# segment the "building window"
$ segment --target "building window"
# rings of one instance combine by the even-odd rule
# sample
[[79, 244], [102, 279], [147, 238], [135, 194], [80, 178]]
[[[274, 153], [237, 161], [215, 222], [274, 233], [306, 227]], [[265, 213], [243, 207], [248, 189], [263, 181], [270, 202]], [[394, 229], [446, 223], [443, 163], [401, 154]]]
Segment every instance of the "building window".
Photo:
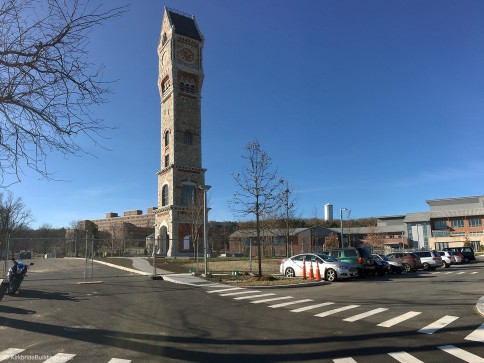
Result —
[[189, 250], [190, 248], [191, 236], [185, 236], [183, 240], [183, 249], [185, 250]]
[[162, 206], [164, 206], [168, 205], [169, 202], [168, 197], [168, 185], [164, 185], [162, 189]]
[[443, 229], [447, 229], [448, 227], [446, 223], [446, 221], [442, 220], [436, 220], [435, 223], [435, 229], [439, 230]]
[[192, 205], [194, 204], [195, 196], [195, 186], [186, 184], [185, 183], [182, 187], [182, 204], [185, 205]]
[[192, 133], [188, 131], [185, 131], [183, 135], [183, 143], [187, 145], [192, 145], [193, 142]]
[[478, 227], [482, 226], [482, 219], [469, 219], [469, 227]]
[[166, 131], [164, 137], [164, 141], [165, 147], [169, 145], [170, 141], [169, 139], [170, 133], [169, 131]]
[[456, 220], [451, 220], [451, 224], [452, 228], [463, 228], [464, 226], [464, 220], [462, 219], [454, 219]]
[[167, 167], [169, 166], [169, 155], [167, 155], [169, 154], [165, 155], [164, 166]]

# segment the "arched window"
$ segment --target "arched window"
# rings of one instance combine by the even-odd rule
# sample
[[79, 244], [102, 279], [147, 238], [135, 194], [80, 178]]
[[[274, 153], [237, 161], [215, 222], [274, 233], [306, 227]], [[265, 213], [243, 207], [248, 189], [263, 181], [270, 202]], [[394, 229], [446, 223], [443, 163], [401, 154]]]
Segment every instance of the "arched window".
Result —
[[169, 202], [168, 194], [169, 190], [168, 185], [164, 185], [162, 189], [162, 206], [167, 206]]
[[164, 138], [164, 142], [165, 146], [168, 146], [169, 144], [169, 140], [170, 132], [167, 130], [165, 133]]

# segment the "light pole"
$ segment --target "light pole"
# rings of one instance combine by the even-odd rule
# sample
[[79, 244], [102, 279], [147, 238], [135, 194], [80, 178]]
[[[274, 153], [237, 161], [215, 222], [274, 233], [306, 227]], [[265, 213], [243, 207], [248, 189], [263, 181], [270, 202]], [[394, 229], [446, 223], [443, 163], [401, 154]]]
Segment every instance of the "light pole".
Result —
[[203, 203], [204, 225], [204, 257], [204, 273], [206, 277], [208, 273], [208, 264], [207, 257], [208, 249], [207, 228], [207, 198], [206, 200], [207, 191], [212, 187], [209, 185], [200, 185], [197, 187], [203, 191], [204, 195]]
[[343, 221], [342, 212], [347, 210], [347, 208], [340, 208], [340, 219], [341, 235], [341, 248], [344, 248], [343, 229]]

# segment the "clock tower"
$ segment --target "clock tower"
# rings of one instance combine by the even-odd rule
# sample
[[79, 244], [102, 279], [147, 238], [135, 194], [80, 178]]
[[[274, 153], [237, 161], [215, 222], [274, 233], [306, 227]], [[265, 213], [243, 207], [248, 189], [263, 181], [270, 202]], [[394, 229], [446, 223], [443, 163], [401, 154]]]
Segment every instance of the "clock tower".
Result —
[[198, 187], [205, 184], [205, 170], [202, 166], [201, 131], [201, 90], [203, 81], [202, 50], [204, 41], [194, 17], [165, 7], [158, 47], [159, 65], [158, 85], [161, 101], [161, 167], [158, 173], [158, 208], [156, 212], [155, 230], [158, 252], [170, 256], [193, 254], [190, 235], [192, 219], [189, 210], [203, 191]]

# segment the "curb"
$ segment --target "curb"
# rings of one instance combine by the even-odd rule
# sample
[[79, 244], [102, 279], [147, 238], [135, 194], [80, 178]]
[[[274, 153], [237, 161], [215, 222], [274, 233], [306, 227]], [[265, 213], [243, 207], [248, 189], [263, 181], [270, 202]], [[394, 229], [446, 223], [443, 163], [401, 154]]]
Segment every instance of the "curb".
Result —
[[478, 300], [478, 301], [476, 305], [476, 307], [479, 313], [484, 316], [484, 296], [482, 297]]

